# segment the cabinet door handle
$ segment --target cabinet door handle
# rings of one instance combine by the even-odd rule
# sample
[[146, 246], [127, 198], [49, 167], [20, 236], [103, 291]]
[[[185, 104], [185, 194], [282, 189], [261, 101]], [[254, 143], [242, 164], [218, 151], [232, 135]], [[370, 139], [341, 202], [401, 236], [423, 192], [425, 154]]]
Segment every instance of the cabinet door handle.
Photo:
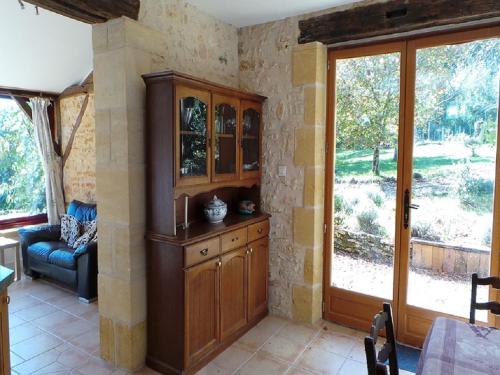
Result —
[[9, 295], [7, 295], [5, 300], [6, 304], [10, 304], [10, 302], [11, 300]]
[[253, 252], [253, 248], [250, 248], [249, 250], [251, 255]]
[[247, 255], [250, 254], [250, 250], [247, 249], [246, 252]]
[[208, 254], [208, 248], [206, 248], [202, 250], [201, 249], [200, 254], [203, 256], [207, 256]]
[[217, 261], [216, 264], [217, 267], [221, 267], [222, 263], [221, 261]]

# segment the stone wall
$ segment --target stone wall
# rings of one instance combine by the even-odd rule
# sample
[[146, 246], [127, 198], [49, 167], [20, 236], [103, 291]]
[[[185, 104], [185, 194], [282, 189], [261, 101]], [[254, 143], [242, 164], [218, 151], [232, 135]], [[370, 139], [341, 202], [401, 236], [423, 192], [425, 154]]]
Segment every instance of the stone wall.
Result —
[[[263, 209], [271, 214], [270, 253], [270, 309], [272, 313], [304, 321], [314, 321], [321, 317], [322, 241], [323, 205], [324, 146], [326, 61], [326, 49], [319, 43], [297, 46], [298, 18], [294, 17], [281, 21], [243, 28], [239, 32], [240, 74], [240, 86], [244, 89], [262, 94], [269, 97], [264, 106], [264, 126], [262, 200]], [[287, 177], [278, 177], [278, 166], [287, 166]]]
[[334, 247], [335, 251], [339, 251], [349, 253], [356, 257], [361, 257], [366, 260], [383, 263], [393, 263], [394, 248], [394, 244], [384, 240], [383, 237], [361, 232], [354, 232], [336, 228], [334, 236]]
[[141, 4], [141, 11], [138, 23], [124, 17], [93, 26], [94, 76], [96, 127], [96, 179], [99, 222], [99, 273], [98, 280], [101, 356], [118, 366], [130, 370], [136, 370], [144, 364], [146, 348], [145, 231], [145, 182], [144, 167], [145, 87], [141, 74], [171, 69], [195, 75], [212, 81], [238, 87], [237, 29], [206, 15], [181, 0], [143, 0]]
[[[297, 45], [297, 39], [299, 34], [298, 23], [300, 19], [384, 0], [369, 0], [363, 2], [337, 7], [314, 13], [263, 24], [241, 28], [239, 34], [240, 86], [245, 89], [259, 93], [268, 97], [264, 110], [264, 160], [262, 192], [263, 208], [272, 214], [270, 238], [270, 308], [272, 313], [305, 321], [313, 321], [321, 317], [323, 263], [323, 234], [326, 101], [326, 47], [316, 43]], [[279, 165], [287, 166], [287, 177], [277, 177]]]
[[153, 63], [157, 71], [171, 69], [190, 74], [212, 81], [238, 88], [239, 77], [238, 62], [238, 35], [236, 27], [219, 20], [200, 11], [196, 8], [183, 0], [141, 0], [139, 22], [161, 32], [164, 36], [160, 50], [161, 54], [155, 54]]
[[[86, 202], [96, 202], [96, 189], [95, 185], [96, 173], [95, 126], [94, 94], [90, 94], [88, 104], [80, 125], [75, 135], [70, 154], [65, 164], [63, 172], [63, 179], [65, 199], [67, 204], [75, 199]], [[60, 99], [61, 137], [63, 152], [68, 146], [68, 141], [70, 137], [84, 100], [86, 95], [76, 95]]]
[[[263, 109], [264, 113], [262, 195], [262, 208], [271, 214], [270, 251], [270, 309], [272, 313], [288, 317], [292, 317], [292, 284], [303, 281], [304, 265], [304, 252], [293, 247], [293, 208], [303, 203], [304, 169], [294, 165], [294, 131], [302, 122], [303, 111], [302, 104], [304, 91], [300, 88], [294, 88], [291, 80], [292, 68], [292, 52], [297, 43], [298, 31], [296, 18], [290, 18], [285, 21], [243, 28], [239, 32], [240, 72], [240, 84], [242, 89], [262, 94], [268, 97]], [[287, 177], [278, 177], [278, 165], [287, 166]]]
[[[410, 244], [410, 267], [446, 274], [456, 277], [468, 277], [476, 271], [482, 277], [489, 275], [491, 250], [487, 247], [475, 248], [449, 245], [445, 243], [412, 238]], [[342, 229], [335, 229], [334, 248], [337, 252], [377, 263], [392, 264], [395, 250], [394, 244], [387, 241], [382, 237], [360, 232], [355, 232]]]

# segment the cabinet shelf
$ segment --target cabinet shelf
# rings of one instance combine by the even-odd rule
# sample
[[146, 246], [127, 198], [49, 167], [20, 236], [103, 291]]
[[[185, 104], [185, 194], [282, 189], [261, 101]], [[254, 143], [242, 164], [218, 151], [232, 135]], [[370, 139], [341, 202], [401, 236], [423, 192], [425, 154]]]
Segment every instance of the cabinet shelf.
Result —
[[202, 136], [206, 136], [206, 133], [201, 132], [191, 131], [181, 130], [180, 133], [180, 135], [191, 135]]

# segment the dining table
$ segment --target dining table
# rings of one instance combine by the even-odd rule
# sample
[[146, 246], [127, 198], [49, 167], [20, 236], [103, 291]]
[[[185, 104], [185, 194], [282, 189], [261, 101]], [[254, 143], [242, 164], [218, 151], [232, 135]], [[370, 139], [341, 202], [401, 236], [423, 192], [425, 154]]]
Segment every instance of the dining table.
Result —
[[425, 341], [418, 365], [416, 375], [500, 375], [500, 330], [493, 328], [468, 323], [458, 320], [442, 317], [438, 317], [433, 323]]

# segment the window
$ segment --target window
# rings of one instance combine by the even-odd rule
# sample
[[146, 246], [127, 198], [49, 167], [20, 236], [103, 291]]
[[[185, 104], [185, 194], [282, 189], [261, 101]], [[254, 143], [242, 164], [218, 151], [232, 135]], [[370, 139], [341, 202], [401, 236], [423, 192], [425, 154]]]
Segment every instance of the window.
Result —
[[44, 221], [46, 208], [45, 187], [44, 173], [40, 154], [35, 140], [33, 124], [21, 110], [14, 100], [0, 97], [0, 228], [25, 224], [38, 221]]

